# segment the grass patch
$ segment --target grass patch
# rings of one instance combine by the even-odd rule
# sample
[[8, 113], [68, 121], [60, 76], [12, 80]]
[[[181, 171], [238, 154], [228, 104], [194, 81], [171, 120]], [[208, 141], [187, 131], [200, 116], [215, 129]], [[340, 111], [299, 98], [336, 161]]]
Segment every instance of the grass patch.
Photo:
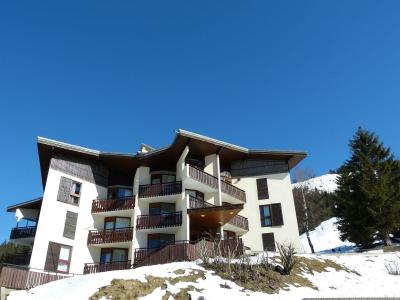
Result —
[[[300, 256], [296, 256], [297, 262], [290, 275], [284, 275], [274, 270], [272, 266], [260, 265], [245, 265], [231, 264], [231, 272], [227, 272], [228, 268], [222, 264], [218, 266], [210, 264], [204, 267], [212, 270], [223, 279], [230, 280], [247, 290], [253, 291], [264, 292], [271, 294], [278, 293], [280, 289], [288, 290], [290, 285], [300, 287], [307, 287], [318, 290], [317, 289], [310, 280], [303, 276], [306, 274], [313, 274], [317, 273], [328, 272], [328, 268], [332, 268], [337, 271], [346, 271], [344, 272], [359, 274], [329, 259], [317, 259], [307, 258]], [[279, 259], [274, 259], [276, 263]]]
[[[110, 285], [102, 287], [88, 299], [93, 300], [98, 300], [102, 298], [123, 300], [136, 299], [150, 294], [158, 288], [166, 290], [168, 284], [174, 285], [180, 282], [195, 282], [199, 279], [205, 279], [205, 273], [200, 270], [192, 270], [188, 276], [179, 276], [174, 278], [168, 277], [167, 278], [150, 276], [146, 276], [146, 281], [144, 282], [134, 279], [125, 280], [123, 279], [116, 279], [112, 280]], [[176, 294], [173, 294], [167, 291], [163, 297], [163, 299], [168, 299], [171, 295], [175, 300], [187, 299], [191, 298], [188, 292], [193, 290], [200, 291], [191, 285], [181, 290]], [[176, 270], [174, 274], [184, 274], [185, 270]]]

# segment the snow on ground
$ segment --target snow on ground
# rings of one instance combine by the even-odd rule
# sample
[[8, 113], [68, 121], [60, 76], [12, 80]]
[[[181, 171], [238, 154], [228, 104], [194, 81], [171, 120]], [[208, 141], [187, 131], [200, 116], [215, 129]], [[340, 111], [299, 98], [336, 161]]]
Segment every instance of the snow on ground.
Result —
[[[318, 289], [312, 289], [308, 287], [298, 287], [292, 286], [287, 290], [282, 290], [277, 294], [267, 294], [259, 292], [245, 291], [235, 283], [222, 279], [211, 271], [206, 271], [206, 280], [200, 279], [196, 282], [185, 283], [181, 282], [174, 286], [168, 285], [167, 289], [174, 293], [180, 289], [190, 285], [203, 290], [190, 292], [193, 300], [202, 296], [206, 299], [267, 299], [277, 300], [282, 299], [302, 299], [306, 297], [392, 297], [400, 296], [400, 276], [389, 275], [386, 270], [385, 263], [399, 258], [393, 253], [366, 254], [362, 253], [347, 253], [331, 255], [324, 254], [316, 255], [304, 255], [305, 257], [323, 259], [327, 258], [358, 272], [335, 271], [332, 267], [326, 272], [310, 274], [304, 274]], [[186, 269], [186, 275], [192, 270], [205, 270], [194, 262], [180, 262], [175, 263], [138, 268], [133, 270], [116, 271], [87, 275], [61, 280], [34, 288], [29, 291], [18, 291], [10, 294], [9, 300], [39, 300], [55, 299], [59, 300], [70, 299], [87, 299], [101, 287], [109, 284], [112, 279], [135, 279], [144, 280], [146, 274], [161, 277], [176, 277], [175, 270]], [[158, 288], [142, 299], [158, 299], [165, 294], [165, 290]], [[222, 288], [220, 284], [227, 284], [230, 288]]]
[[299, 187], [306, 187], [311, 190], [312, 190], [316, 189], [321, 191], [325, 191], [329, 193], [334, 192], [337, 188], [336, 180], [337, 180], [338, 175], [336, 174], [326, 174], [321, 176], [313, 178], [310, 179], [302, 182], [292, 184], [292, 188]]
[[[337, 218], [334, 217], [330, 219], [322, 222], [313, 230], [309, 232], [310, 238], [312, 243], [314, 247], [315, 252], [325, 252], [327, 253], [332, 252], [332, 248], [336, 252], [346, 252], [354, 250], [355, 245], [348, 241], [341, 241], [340, 238], [339, 231], [336, 224]], [[307, 238], [306, 233], [303, 233], [300, 237], [301, 244], [305, 253], [311, 253]]]

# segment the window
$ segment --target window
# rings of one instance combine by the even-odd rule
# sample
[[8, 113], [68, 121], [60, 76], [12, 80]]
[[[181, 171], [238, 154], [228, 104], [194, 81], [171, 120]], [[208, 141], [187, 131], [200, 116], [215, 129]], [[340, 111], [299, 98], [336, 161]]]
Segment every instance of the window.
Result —
[[261, 207], [260, 205], [260, 209], [261, 225], [263, 227], [272, 226], [272, 221], [271, 216], [270, 205], [262, 205]]
[[45, 270], [55, 272], [59, 272], [68, 273], [70, 264], [72, 248], [71, 246], [64, 245], [52, 242], [49, 242], [48, 249], [46, 257], [45, 266]]
[[275, 251], [275, 243], [274, 234], [272, 233], [263, 233], [262, 235], [263, 249], [269, 251]]
[[149, 234], [148, 237], [148, 248], [156, 250], [162, 248], [162, 247], [175, 242], [175, 235], [173, 234]]
[[109, 187], [108, 190], [108, 199], [116, 199], [129, 197], [133, 195], [133, 193], [132, 188], [124, 187]]
[[204, 194], [196, 190], [192, 190], [186, 189], [187, 194], [192, 197], [196, 199], [204, 201]]
[[63, 272], [67, 273], [69, 268], [70, 261], [71, 247], [69, 246], [61, 245], [60, 248], [60, 252], [57, 267], [57, 271]]
[[65, 220], [63, 236], [68, 238], [73, 239], [75, 238], [76, 227], [78, 214], [73, 212], [67, 211]]
[[261, 205], [259, 206], [260, 212], [261, 227], [275, 226], [279, 226], [283, 225], [283, 219], [281, 205], [280, 203], [273, 203], [275, 204], [267, 205]]
[[61, 177], [60, 182], [58, 195], [57, 200], [61, 202], [68, 203], [76, 205], [79, 205], [79, 201], [81, 193], [81, 188], [82, 184], [78, 182], [72, 180], [72, 179], [64, 177]]
[[151, 184], [157, 184], [168, 183], [175, 182], [176, 180], [176, 176], [173, 174], [154, 174], [152, 175], [151, 176]]
[[102, 248], [101, 250], [100, 261], [103, 265], [105, 263], [118, 262], [126, 262], [128, 259], [128, 249], [122, 248]]
[[129, 228], [131, 219], [130, 218], [120, 217], [106, 217], [104, 223], [104, 229], [107, 230], [112, 230], [125, 228]]
[[78, 205], [79, 203], [80, 194], [81, 188], [81, 183], [77, 182], [73, 182], [71, 191], [70, 196], [70, 203]]
[[257, 184], [258, 200], [267, 199], [269, 198], [268, 183], [267, 178], [260, 178], [256, 180]]

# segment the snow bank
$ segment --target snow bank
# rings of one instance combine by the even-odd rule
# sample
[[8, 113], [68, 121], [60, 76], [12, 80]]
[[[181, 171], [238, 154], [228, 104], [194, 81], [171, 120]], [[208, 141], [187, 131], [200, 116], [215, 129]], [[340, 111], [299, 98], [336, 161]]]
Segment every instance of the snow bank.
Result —
[[[194, 262], [184, 262], [138, 268], [133, 270], [117, 271], [88, 275], [56, 281], [27, 291], [20, 291], [11, 293], [8, 300], [30, 300], [37, 299], [46, 300], [55, 299], [59, 300], [70, 299], [87, 299], [101, 287], [110, 283], [112, 279], [135, 279], [144, 280], [146, 274], [161, 277], [176, 277], [175, 270], [185, 269], [187, 274], [192, 270], [204, 270], [206, 274], [206, 279], [200, 279], [196, 282], [180, 282], [174, 286], [168, 285], [167, 290], [175, 293], [180, 289], [192, 285], [201, 292], [191, 292], [192, 300], [201, 297], [208, 300], [217, 299], [271, 299], [275, 300], [286, 299], [302, 299], [306, 297], [390, 297], [399, 296], [400, 292], [399, 284], [400, 276], [388, 275], [384, 263], [397, 259], [396, 255], [392, 253], [366, 254], [362, 253], [346, 253], [348, 254], [334, 255], [323, 254], [317, 255], [303, 255], [309, 258], [330, 259], [356, 272], [339, 271], [329, 268], [327, 272], [308, 274], [304, 275], [318, 288], [317, 290], [306, 287], [299, 287], [291, 286], [286, 290], [282, 290], [277, 294], [267, 294], [259, 292], [245, 291], [235, 283], [222, 279], [211, 271], [206, 271]], [[159, 288], [142, 299], [160, 299], [166, 291]], [[220, 286], [225, 284], [230, 288], [224, 288]]]
[[316, 189], [321, 191], [325, 191], [329, 193], [334, 192], [337, 188], [336, 179], [337, 181], [338, 175], [336, 174], [327, 174], [318, 177], [312, 178], [308, 180], [301, 182], [292, 184], [292, 188], [299, 187], [306, 187], [312, 190]]
[[[310, 238], [312, 243], [314, 247], [315, 252], [332, 252], [332, 250], [344, 252], [345, 251], [352, 251], [355, 245], [348, 241], [341, 241], [340, 238], [339, 231], [336, 224], [337, 218], [334, 217], [330, 219], [323, 222], [312, 231], [309, 232]], [[300, 240], [305, 253], [311, 253], [311, 252], [305, 232], [300, 236]]]

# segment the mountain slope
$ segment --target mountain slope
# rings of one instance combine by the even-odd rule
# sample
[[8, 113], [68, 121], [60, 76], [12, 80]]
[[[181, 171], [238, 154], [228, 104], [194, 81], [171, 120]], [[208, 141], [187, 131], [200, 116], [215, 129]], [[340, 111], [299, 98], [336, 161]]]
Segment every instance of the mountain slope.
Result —
[[337, 189], [337, 185], [336, 181], [339, 175], [335, 174], [326, 174], [321, 176], [313, 178], [310, 179], [302, 182], [292, 184], [292, 188], [299, 187], [305, 187], [312, 190], [315, 189], [322, 191], [325, 191], [329, 193], [333, 192]]
[[[337, 218], [334, 217], [330, 219], [323, 222], [313, 230], [309, 233], [311, 241], [314, 247], [315, 252], [332, 252], [332, 248], [336, 252], [347, 251], [351, 250], [354, 246], [354, 244], [348, 241], [340, 241], [339, 231], [336, 224]], [[307, 238], [305, 232], [299, 237], [305, 253], [312, 253], [308, 243]]]

